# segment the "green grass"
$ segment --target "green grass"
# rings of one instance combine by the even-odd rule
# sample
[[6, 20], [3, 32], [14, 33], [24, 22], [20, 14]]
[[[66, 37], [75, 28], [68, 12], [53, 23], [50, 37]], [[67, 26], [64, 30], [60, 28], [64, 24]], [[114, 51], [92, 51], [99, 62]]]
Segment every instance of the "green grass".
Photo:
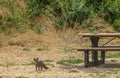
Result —
[[74, 69], [70, 70], [69, 69], [69, 73], [79, 73], [79, 71]]
[[103, 74], [99, 75], [99, 77], [97, 78], [107, 78], [106, 74]]
[[113, 59], [109, 61], [113, 62], [117, 62], [117, 60]]
[[34, 65], [35, 64], [34, 61], [29, 62], [31, 63], [25, 64], [28, 65]]
[[29, 77], [19, 76], [17, 77], [15, 78], [27, 78]]
[[55, 67], [54, 64], [48, 63], [45, 64], [48, 66]]
[[38, 51], [44, 51], [48, 50], [48, 47], [47, 46], [43, 46], [36, 49]]
[[14, 62], [8, 62], [4, 65], [2, 66], [8, 67], [18, 65]]
[[72, 52], [74, 51], [70, 48], [64, 48], [64, 52]]
[[23, 51], [29, 51], [31, 50], [27, 47], [25, 47], [24, 46]]
[[120, 52], [116, 52], [118, 53], [110, 54], [112, 53], [106, 54], [107, 59], [108, 58], [116, 58], [120, 57]]
[[43, 61], [45, 62], [53, 62], [53, 60], [47, 59], [45, 60]]
[[119, 70], [117, 69], [108, 69], [110, 70], [105, 70], [101, 73], [108, 74], [118, 74]]
[[38, 50], [36, 51], [42, 51], [44, 49], [40, 47], [36, 49]]
[[69, 57], [68, 59], [64, 59], [56, 62], [58, 64], [65, 65], [69, 65], [76, 64], [83, 63], [83, 60], [73, 57]]

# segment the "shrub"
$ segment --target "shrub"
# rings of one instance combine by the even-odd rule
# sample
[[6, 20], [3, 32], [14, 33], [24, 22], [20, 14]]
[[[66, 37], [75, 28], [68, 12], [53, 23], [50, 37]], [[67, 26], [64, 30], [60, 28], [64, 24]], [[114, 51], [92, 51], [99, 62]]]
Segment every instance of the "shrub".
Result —
[[114, 30], [119, 31], [120, 31], [120, 19], [116, 19], [113, 24], [113, 26]]

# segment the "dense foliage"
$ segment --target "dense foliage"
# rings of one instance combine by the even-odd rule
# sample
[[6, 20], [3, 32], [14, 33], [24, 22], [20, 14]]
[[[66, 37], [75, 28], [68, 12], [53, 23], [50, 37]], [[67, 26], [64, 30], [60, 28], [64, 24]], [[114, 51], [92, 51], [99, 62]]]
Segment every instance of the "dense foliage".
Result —
[[[57, 28], [63, 29], [62, 28], [64, 23], [67, 22], [68, 26], [73, 27], [74, 22], [79, 22], [81, 25], [85, 20], [86, 19], [90, 18], [91, 19], [96, 17], [100, 17], [104, 19], [105, 19], [106, 22], [108, 22], [113, 25], [114, 29], [116, 30], [120, 30], [120, 1], [118, 0], [31, 0], [33, 1], [29, 0], [28, 0], [28, 4], [29, 10], [31, 12], [29, 12], [31, 16], [37, 14], [37, 15], [42, 13], [47, 15], [53, 18], [55, 21]], [[88, 24], [90, 21], [89, 19]], [[90, 24], [86, 25], [89, 26], [89, 25]]]
[[[20, 31], [31, 28], [35, 30], [38, 29], [37, 32], [41, 33], [40, 32], [40, 28], [36, 28], [37, 27], [38, 27], [27, 21], [25, 21], [25, 20], [34, 16], [39, 16], [37, 15], [43, 14], [49, 17], [53, 20], [54, 20], [54, 25], [55, 23], [56, 28], [61, 29], [63, 29], [64, 24], [67, 24], [68, 27], [73, 27], [76, 22], [80, 24], [79, 26], [87, 27], [87, 29], [90, 25], [92, 19], [95, 18], [99, 17], [103, 19], [107, 22], [112, 25], [115, 30], [120, 31], [120, 1], [118, 0], [25, 0], [20, 0], [25, 2], [27, 7], [25, 8], [27, 9], [18, 9], [19, 7], [19, 0], [0, 0], [0, 32], [5, 31], [10, 31], [10, 32], [15, 30]], [[3, 8], [8, 10], [9, 12], [8, 14], [7, 10], [5, 13], [7, 13], [5, 17], [5, 15], [2, 15], [2, 12]], [[17, 7], [15, 7], [15, 3], [18, 2]], [[5, 30], [8, 29], [10, 30]]]

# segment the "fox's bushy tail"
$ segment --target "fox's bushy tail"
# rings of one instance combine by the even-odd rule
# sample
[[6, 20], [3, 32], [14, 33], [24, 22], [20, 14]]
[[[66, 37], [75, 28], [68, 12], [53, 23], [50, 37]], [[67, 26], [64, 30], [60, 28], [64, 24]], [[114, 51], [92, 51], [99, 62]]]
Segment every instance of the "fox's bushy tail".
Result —
[[49, 69], [48, 68], [45, 64], [44, 67], [45, 69]]

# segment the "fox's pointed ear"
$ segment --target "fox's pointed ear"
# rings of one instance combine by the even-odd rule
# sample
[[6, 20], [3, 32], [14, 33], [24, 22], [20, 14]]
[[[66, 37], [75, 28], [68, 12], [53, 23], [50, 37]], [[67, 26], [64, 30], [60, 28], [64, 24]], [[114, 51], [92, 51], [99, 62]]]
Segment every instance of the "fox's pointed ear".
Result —
[[35, 60], [35, 58], [32, 59]]
[[40, 58], [37, 57], [36, 59], [38, 60]]

